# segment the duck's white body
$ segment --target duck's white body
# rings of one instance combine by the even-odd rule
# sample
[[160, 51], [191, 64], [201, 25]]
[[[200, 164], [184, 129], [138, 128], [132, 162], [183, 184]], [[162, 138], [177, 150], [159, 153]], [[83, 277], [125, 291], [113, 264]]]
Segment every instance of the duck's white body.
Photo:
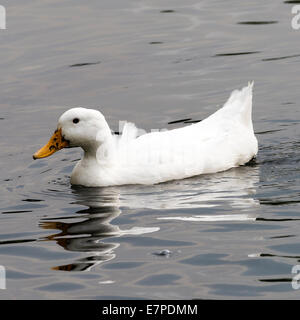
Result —
[[[102, 114], [98, 111], [81, 108], [74, 108], [64, 113], [59, 120], [58, 128], [61, 128], [63, 137], [70, 142], [70, 146], [80, 146], [85, 150], [83, 159], [78, 162], [71, 175], [71, 183], [86, 186], [105, 186], [131, 184], [153, 184], [176, 179], [181, 179], [197, 175], [222, 171], [244, 164], [256, 156], [258, 149], [258, 143], [253, 131], [252, 118], [252, 83], [239, 91], [234, 91], [224, 106], [205, 120], [182, 128], [165, 131], [147, 133], [137, 137], [137, 128], [131, 123], [125, 124], [122, 135], [116, 135], [112, 134]], [[80, 122], [75, 125], [70, 121], [75, 118], [79, 118]]]

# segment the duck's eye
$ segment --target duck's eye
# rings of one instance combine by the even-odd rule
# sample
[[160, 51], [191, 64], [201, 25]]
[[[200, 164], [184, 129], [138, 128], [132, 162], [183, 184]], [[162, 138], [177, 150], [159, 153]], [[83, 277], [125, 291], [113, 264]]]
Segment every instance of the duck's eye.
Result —
[[78, 118], [74, 118], [73, 121], [74, 124], [77, 124], [80, 120]]

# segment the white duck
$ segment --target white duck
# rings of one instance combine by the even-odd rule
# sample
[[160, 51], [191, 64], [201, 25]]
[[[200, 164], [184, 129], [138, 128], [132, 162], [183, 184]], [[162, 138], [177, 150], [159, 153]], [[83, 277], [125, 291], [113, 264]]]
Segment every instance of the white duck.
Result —
[[256, 156], [258, 149], [258, 143], [253, 131], [252, 118], [252, 82], [246, 88], [233, 91], [230, 97], [223, 107], [201, 122], [173, 130], [148, 133], [138, 136], [138, 129], [131, 123], [126, 123], [121, 136], [112, 133], [104, 117], [99, 111], [85, 108], [74, 108], [67, 111], [59, 118], [57, 129], [49, 142], [33, 155], [34, 159], [46, 157], [65, 147], [81, 147], [84, 151], [84, 155], [74, 168], [71, 177], [71, 184], [87, 186], [106, 186], [130, 184], [153, 184], [176, 179], [181, 179], [197, 175], [223, 171], [246, 163]]

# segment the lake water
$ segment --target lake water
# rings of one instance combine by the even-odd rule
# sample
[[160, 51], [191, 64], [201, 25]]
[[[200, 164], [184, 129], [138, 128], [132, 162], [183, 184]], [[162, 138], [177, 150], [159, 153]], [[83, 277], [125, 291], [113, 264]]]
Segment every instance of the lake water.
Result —
[[[300, 216], [299, 97], [300, 30], [293, 30], [291, 9], [298, 1], [267, 0], [263, 1], [189, 1], [128, 0], [116, 1], [25, 0], [2, 1], [7, 11], [7, 30], [0, 30], [0, 129], [1, 133], [0, 200], [0, 264], [6, 268], [6, 290], [0, 290], [0, 299], [267, 299], [300, 299], [300, 291], [292, 288], [292, 267], [300, 263]], [[181, 127], [181, 123], [167, 124], [180, 119], [200, 120], [211, 114], [223, 104], [232, 90], [246, 85], [250, 80], [254, 80], [253, 121], [259, 144], [259, 152], [256, 161], [250, 165], [219, 173], [151, 186], [128, 186], [104, 188], [71, 187], [69, 180], [72, 168], [81, 155], [80, 149], [63, 150], [49, 158], [33, 162], [32, 154], [47, 142], [56, 127], [58, 116], [70, 107], [84, 106], [102, 110], [113, 130], [118, 130], [118, 120], [129, 120], [146, 130]]]

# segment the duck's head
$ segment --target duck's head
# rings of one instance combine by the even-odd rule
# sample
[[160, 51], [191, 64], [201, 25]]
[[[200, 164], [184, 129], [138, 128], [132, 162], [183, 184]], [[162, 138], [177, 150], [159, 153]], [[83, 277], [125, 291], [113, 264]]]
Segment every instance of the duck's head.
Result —
[[59, 119], [58, 122], [57, 128], [47, 144], [39, 150], [32, 157], [36, 159], [47, 157], [59, 150], [68, 147], [82, 147], [85, 151], [96, 150], [107, 137], [110, 132], [108, 125], [103, 115], [99, 111], [91, 109], [81, 108], [72, 108], [63, 113]]

